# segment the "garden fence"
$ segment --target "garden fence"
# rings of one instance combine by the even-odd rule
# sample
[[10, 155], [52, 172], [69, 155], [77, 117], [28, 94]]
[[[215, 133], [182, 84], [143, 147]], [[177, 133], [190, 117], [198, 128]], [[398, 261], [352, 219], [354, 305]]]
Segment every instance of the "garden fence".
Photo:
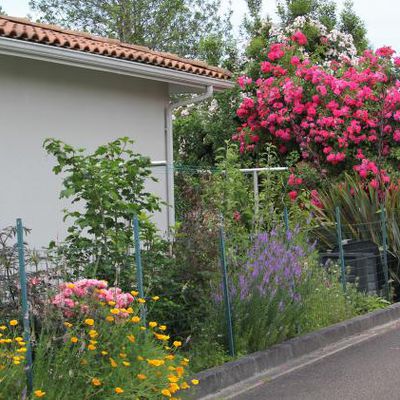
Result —
[[[243, 338], [238, 336], [252, 311], [259, 313], [260, 329], [264, 329], [268, 337], [268, 327], [261, 323], [264, 317], [267, 323], [275, 323], [271, 315], [264, 315], [262, 309], [249, 309], [247, 302], [261, 295], [266, 295], [264, 291], [272, 286], [252, 286], [246, 281], [261, 262], [273, 269], [280, 263], [293, 270], [283, 271], [285, 280], [280, 281], [277, 274], [274, 279], [290, 293], [290, 298], [282, 297], [280, 304], [274, 304], [272, 298], [269, 306], [276, 314], [283, 313], [284, 307], [295, 309], [294, 315], [299, 312], [298, 307], [305, 307], [298, 299], [306, 293], [296, 293], [296, 282], [295, 259], [289, 257], [302, 257], [301, 249], [297, 247], [286, 256], [282, 256], [284, 247], [276, 248], [272, 246], [293, 246], [297, 237], [306, 234], [311, 237], [315, 227], [296, 227], [285, 207], [282, 222], [271, 232], [239, 238], [230, 232], [225, 232], [223, 218], [215, 222], [217, 228], [203, 235], [207, 240], [205, 247], [207, 254], [199, 253], [197, 238], [183, 235], [176, 237], [174, 245], [185, 255], [186, 262], [195, 269], [207, 264], [201, 275], [203, 280], [185, 288], [185, 278], [164, 293], [159, 288], [166, 287], [165, 282], [160, 282], [156, 271], [152, 270], [150, 276], [147, 270], [149, 257], [140, 242], [141, 233], [139, 220], [134, 216], [132, 220], [132, 245], [135, 261], [131, 271], [141, 297], [148, 298], [157, 293], [166, 303], [166, 307], [142, 310], [144, 318], [147, 311], [148, 319], [162, 315], [174, 331], [190, 347], [193, 327], [190, 308], [185, 308], [186, 304], [193, 305], [194, 298], [204, 294], [197, 291], [196, 284], [204, 285], [208, 279], [213, 298], [207, 300], [207, 306], [213, 310], [214, 320], [213, 332], [215, 342], [225, 346], [231, 356], [241, 351]], [[340, 211], [337, 207], [335, 211], [335, 248], [319, 253], [321, 269], [327, 270], [339, 266], [339, 277], [343, 290], [347, 291], [349, 285], [367, 293], [391, 298], [397, 286], [388, 272], [398, 270], [398, 259], [388, 250], [386, 213], [383, 208], [375, 220], [359, 224], [343, 224], [340, 218]], [[12, 245], [13, 251], [17, 250], [18, 268], [11, 262], [12, 268], [0, 267], [1, 318], [15, 316], [16, 311], [20, 313], [20, 320], [24, 322], [25, 338], [29, 344], [30, 324], [35, 318], [35, 306], [41, 297], [43, 301], [69, 275], [67, 270], [51, 264], [57, 261], [43, 252], [36, 252], [34, 258], [22, 238], [22, 221], [17, 222], [17, 242]], [[307, 326], [303, 326], [301, 321], [281, 319], [278, 323], [290, 326], [292, 330], [265, 341], [266, 347], [284, 338], [307, 332]], [[333, 298], [318, 297], [320, 310]], [[371, 229], [376, 233], [375, 240], [353, 240], [369, 236]], [[179, 307], [179, 313], [170, 312], [171, 318], [165, 318], [168, 313], [168, 307]], [[268, 254], [256, 253], [269, 241]], [[321, 226], [317, 229], [328, 230], [332, 235], [332, 226]], [[31, 365], [31, 353], [27, 352], [27, 366]], [[308, 286], [309, 293], [318, 289]], [[28, 367], [28, 389], [31, 377]], [[204, 316], [210, 309], [203, 308]], [[316, 322], [322, 327], [325, 321]], [[196, 326], [206, 331], [208, 327]], [[247, 268], [247, 275], [242, 273]]]

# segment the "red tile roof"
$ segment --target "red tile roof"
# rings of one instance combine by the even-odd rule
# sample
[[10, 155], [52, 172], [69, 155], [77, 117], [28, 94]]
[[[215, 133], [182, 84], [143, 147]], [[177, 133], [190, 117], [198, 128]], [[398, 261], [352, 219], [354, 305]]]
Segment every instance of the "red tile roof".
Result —
[[4, 37], [74, 50], [118, 59], [122, 59], [176, 70], [197, 75], [201, 75], [224, 80], [230, 79], [231, 73], [226, 70], [208, 65], [201, 61], [185, 59], [173, 54], [155, 51], [143, 46], [134, 45], [123, 43], [118, 40], [100, 37], [81, 32], [67, 30], [57, 26], [35, 23], [25, 19], [0, 15], [0, 37]]

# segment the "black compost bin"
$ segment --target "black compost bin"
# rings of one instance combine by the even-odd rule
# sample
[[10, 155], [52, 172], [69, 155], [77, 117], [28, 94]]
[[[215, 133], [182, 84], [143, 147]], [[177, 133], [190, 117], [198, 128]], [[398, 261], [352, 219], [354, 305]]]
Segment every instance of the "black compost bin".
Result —
[[[371, 241], [365, 240], [356, 241], [356, 239], [343, 244], [344, 255], [348, 282], [353, 283], [357, 282], [359, 290], [371, 294], [382, 294], [382, 290], [384, 287], [384, 277], [379, 248], [376, 244]], [[321, 254], [321, 260], [323, 265], [327, 265], [331, 262], [340, 263], [340, 256], [338, 247], [331, 252]]]

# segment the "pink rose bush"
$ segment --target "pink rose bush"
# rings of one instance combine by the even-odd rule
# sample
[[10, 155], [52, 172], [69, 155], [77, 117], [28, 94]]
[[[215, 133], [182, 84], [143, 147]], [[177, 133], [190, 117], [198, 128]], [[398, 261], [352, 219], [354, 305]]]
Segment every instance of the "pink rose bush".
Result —
[[[259, 78], [255, 80], [245, 77], [239, 78], [239, 83], [244, 93], [242, 102], [236, 113], [243, 123], [232, 139], [240, 143], [240, 152], [262, 152], [265, 143], [273, 143], [279, 151], [283, 160], [294, 150], [300, 155], [298, 160], [321, 172], [321, 177], [337, 177], [347, 171], [353, 171], [361, 177], [367, 185], [377, 188], [391, 185], [395, 180], [398, 169], [398, 159], [395, 150], [400, 140], [400, 63], [397, 58], [393, 58], [395, 51], [389, 47], [382, 47], [374, 52], [367, 49], [361, 57], [351, 60], [345, 57], [340, 61], [332, 60], [327, 67], [313, 63], [299, 51], [308, 40], [301, 31], [297, 31], [281, 43], [273, 43], [266, 50], [266, 60], [261, 63]], [[287, 185], [292, 189], [289, 195], [292, 200], [296, 200], [302, 181], [293, 170]], [[312, 200], [318, 203], [315, 191]]]
[[[130, 314], [126, 309], [134, 302], [135, 298], [131, 293], [125, 293], [119, 288], [109, 288], [107, 281], [92, 279], [84, 279], [77, 281], [64, 283], [60, 286], [58, 294], [53, 297], [52, 304], [62, 311], [65, 317], [70, 318], [79, 313], [88, 313], [90, 309], [90, 304], [94, 302], [107, 303], [112, 305], [119, 310], [118, 315], [121, 317], [126, 317]], [[132, 292], [136, 295], [138, 293]]]

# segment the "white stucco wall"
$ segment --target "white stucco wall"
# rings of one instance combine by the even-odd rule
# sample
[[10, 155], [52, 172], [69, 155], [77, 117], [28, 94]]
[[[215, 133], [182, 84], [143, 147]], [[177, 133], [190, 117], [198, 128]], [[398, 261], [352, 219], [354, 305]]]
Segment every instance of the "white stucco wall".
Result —
[[[50, 240], [62, 240], [65, 234], [65, 225], [62, 221], [62, 211], [66, 204], [58, 199], [62, 179], [55, 176], [51, 170], [55, 160], [42, 149], [44, 138], [55, 137], [75, 146], [91, 149], [122, 136], [128, 136], [136, 141], [135, 150], [155, 160], [165, 160], [164, 110], [168, 97], [167, 84], [163, 83], [99, 72], [9, 56], [0, 55], [0, 176], [1, 180], [0, 205], [0, 227], [14, 224], [17, 217], [23, 218], [24, 225], [33, 229], [27, 241], [35, 247], [47, 245]], [[158, 167], [155, 175], [160, 183], [150, 185], [148, 189], [166, 199], [166, 186], [165, 173]], [[165, 210], [162, 214], [155, 217], [161, 230], [166, 230], [167, 218]]]

